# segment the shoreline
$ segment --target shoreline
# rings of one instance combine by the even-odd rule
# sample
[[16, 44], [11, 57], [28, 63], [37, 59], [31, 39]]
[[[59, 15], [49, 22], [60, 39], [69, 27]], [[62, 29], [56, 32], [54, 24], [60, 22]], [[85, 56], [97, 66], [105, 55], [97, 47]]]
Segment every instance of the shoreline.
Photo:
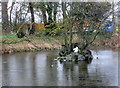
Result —
[[[0, 51], [2, 55], [4, 54], [8, 54], [22, 52], [28, 52], [43, 51], [49, 51], [60, 50], [61, 49], [61, 45], [53, 45], [47, 44], [39, 45], [35, 45], [35, 46], [29, 43], [27, 44], [21, 44], [23, 45], [15, 44], [6, 44], [2, 45], [2, 49]], [[104, 49], [102, 48], [107, 49], [120, 49], [120, 47], [112, 46], [106, 46], [100, 45], [102, 46], [94, 46], [96, 45], [92, 46], [91, 45], [90, 49], [102, 49], [100, 48]]]
[[10, 45], [6, 44], [4, 45], [2, 45], [2, 50], [0, 50], [1, 54], [3, 55], [4, 54], [8, 54], [20, 52], [28, 52], [41, 51], [46, 51], [59, 50], [61, 49], [61, 46], [59, 45], [53, 45], [47, 44], [39, 45], [35, 45], [35, 46], [31, 44], [26, 44], [20, 45], [8, 44]]
[[[17, 38], [16, 37], [11, 39], [12, 38], [4, 38], [1, 42], [0, 53], [3, 54], [7, 54], [19, 52], [26, 52], [41, 51], [48, 51], [55, 50], [59, 50], [63, 47], [60, 45], [64, 43], [61, 42], [63, 41], [63, 37], [48, 37], [50, 36], [46, 37], [48, 36], [44, 37], [39, 37], [32, 36], [25, 38], [21, 39]], [[90, 47], [90, 49], [97, 49], [104, 48], [115, 49], [119, 49], [120, 47], [120, 41], [119, 43], [120, 36], [116, 35], [114, 36], [110, 39], [96, 39]]]

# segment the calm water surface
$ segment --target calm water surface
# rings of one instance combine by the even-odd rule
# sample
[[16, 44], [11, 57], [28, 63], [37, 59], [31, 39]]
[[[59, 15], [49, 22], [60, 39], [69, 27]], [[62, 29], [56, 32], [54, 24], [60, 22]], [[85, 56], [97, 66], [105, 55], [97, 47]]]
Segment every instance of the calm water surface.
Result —
[[[116, 50], [93, 50], [92, 52], [94, 56], [94, 58], [90, 64], [85, 63], [87, 62], [82, 62], [82, 61], [77, 63], [73, 62], [65, 62], [61, 63], [58, 61], [54, 61], [54, 60], [57, 56], [58, 52], [37, 52], [21, 53], [5, 55], [3, 55], [2, 60], [2, 85], [5, 86], [118, 86], [118, 51]], [[96, 58], [97, 56], [98, 58], [98, 59]]]

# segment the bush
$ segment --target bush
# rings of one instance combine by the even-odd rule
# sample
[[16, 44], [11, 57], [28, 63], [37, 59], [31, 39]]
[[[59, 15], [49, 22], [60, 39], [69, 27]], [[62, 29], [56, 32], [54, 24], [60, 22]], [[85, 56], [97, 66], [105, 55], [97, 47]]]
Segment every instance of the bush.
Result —
[[45, 35], [46, 31], [45, 33], [45, 29], [41, 29], [40, 31], [36, 33], [36, 36], [40, 37]]

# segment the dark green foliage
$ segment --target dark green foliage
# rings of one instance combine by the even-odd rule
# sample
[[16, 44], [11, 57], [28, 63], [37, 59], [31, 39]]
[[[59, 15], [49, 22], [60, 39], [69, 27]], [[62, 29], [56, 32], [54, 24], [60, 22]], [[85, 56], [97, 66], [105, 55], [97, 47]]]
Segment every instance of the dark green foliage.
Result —
[[69, 51], [67, 46], [66, 45], [62, 45], [62, 48], [60, 52], [59, 51], [59, 56], [65, 56], [69, 54]]
[[29, 31], [29, 35], [31, 35], [35, 33], [35, 29], [32, 25], [32, 27]]
[[23, 32], [18, 32], [17, 35], [18, 38], [23, 38], [25, 35], [25, 33]]

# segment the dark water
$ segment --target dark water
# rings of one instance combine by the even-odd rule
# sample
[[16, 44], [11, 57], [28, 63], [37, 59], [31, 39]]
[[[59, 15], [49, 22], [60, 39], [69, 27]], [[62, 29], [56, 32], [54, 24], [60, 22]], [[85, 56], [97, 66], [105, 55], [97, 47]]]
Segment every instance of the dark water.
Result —
[[[94, 58], [90, 64], [85, 63], [87, 62], [82, 62], [82, 61], [77, 63], [73, 62], [67, 62], [61, 63], [58, 61], [54, 61], [53, 58], [54, 60], [57, 56], [57, 53], [59, 52], [37, 52], [23, 53], [11, 54], [7, 55], [3, 55], [2, 62], [2, 85], [5, 86], [48, 86], [91, 86], [118, 86], [118, 51], [114, 50], [96, 50], [92, 51]], [[98, 57], [98, 59], [95, 58]]]

